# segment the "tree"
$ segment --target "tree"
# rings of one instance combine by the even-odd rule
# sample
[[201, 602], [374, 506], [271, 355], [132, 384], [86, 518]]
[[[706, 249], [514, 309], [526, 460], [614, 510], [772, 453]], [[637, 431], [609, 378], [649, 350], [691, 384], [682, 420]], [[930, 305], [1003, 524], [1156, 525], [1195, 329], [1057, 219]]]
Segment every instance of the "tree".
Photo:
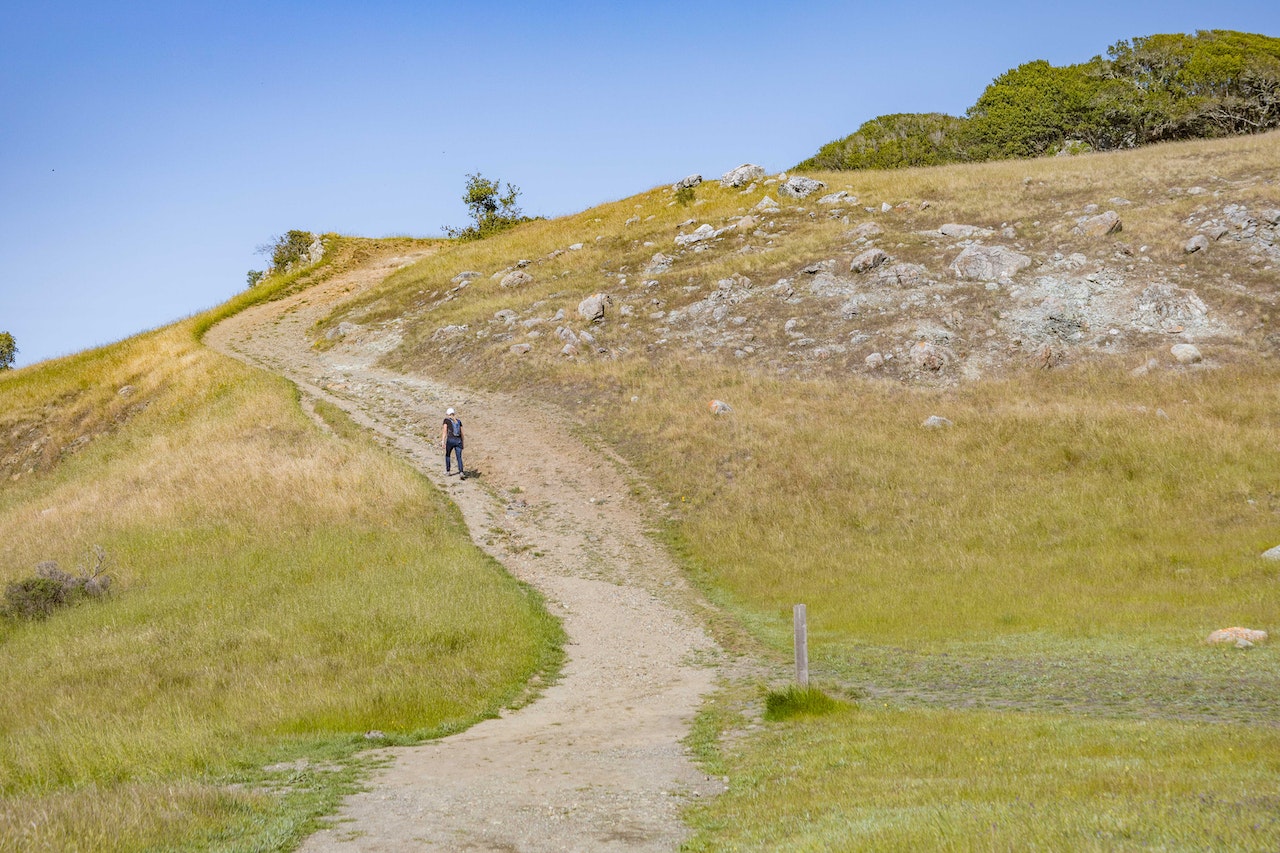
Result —
[[522, 222], [529, 221], [516, 203], [521, 190], [507, 182], [505, 195], [501, 191], [501, 180], [488, 180], [479, 172], [467, 175], [466, 191], [462, 197], [469, 210], [472, 221], [471, 225], [458, 227], [444, 226], [443, 230], [448, 236], [462, 240], [481, 239], [504, 230]]
[[1066, 139], [1077, 135], [1088, 124], [1093, 100], [1100, 84], [1085, 65], [1056, 67], [1043, 60], [1036, 60], [1017, 67], [996, 78], [968, 111], [969, 121], [965, 129], [978, 159], [1037, 156], [1047, 153]]
[[11, 333], [7, 332], [0, 332], [0, 370], [8, 370], [12, 365], [18, 351], [15, 340]]
[[909, 113], [879, 116], [862, 124], [854, 134], [823, 146], [815, 156], [796, 166], [802, 170], [829, 170], [880, 169], [935, 165], [962, 161], [968, 159], [962, 144], [962, 135], [965, 119], [938, 113]]
[[272, 242], [258, 247], [256, 252], [271, 258], [271, 272], [284, 272], [300, 261], [314, 262], [311, 256], [311, 247], [316, 238], [311, 232], [299, 230], [290, 230], [284, 234], [274, 238]]

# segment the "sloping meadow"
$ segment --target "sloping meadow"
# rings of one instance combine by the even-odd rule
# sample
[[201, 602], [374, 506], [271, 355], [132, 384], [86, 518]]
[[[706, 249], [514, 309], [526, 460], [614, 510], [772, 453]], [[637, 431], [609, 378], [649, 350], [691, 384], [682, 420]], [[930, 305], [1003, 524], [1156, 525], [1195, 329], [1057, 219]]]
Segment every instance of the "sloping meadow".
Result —
[[26, 463], [0, 483], [0, 524], [5, 542], [0, 578], [7, 585], [35, 574], [37, 563], [53, 560], [71, 573], [95, 544], [107, 553], [108, 594], [53, 611], [45, 620], [0, 619], [0, 850], [287, 849], [357, 783], [361, 748], [446, 733], [519, 699], [530, 678], [557, 665], [559, 630], [535, 596], [471, 544], [459, 515], [425, 480], [357, 435], [339, 411], [324, 407], [325, 428], [305, 417], [289, 383], [207, 350], [195, 340], [195, 319], [98, 350], [0, 376], [0, 404], [7, 436], [35, 431], [63, 449]]
[[[670, 541], [705, 592], [783, 660], [789, 649], [791, 605], [808, 604], [812, 666], [820, 683], [859, 701], [863, 710], [818, 722], [777, 722], [755, 737], [720, 739], [757, 718], [753, 690], [726, 690], [702, 721], [704, 759], [730, 779], [729, 792], [695, 814], [695, 849], [810, 849], [941, 846], [955, 847], [1276, 846], [1280, 795], [1280, 681], [1274, 644], [1243, 651], [1205, 646], [1210, 630], [1238, 624], [1275, 631], [1280, 622], [1280, 565], [1259, 555], [1280, 542], [1279, 394], [1268, 329], [1276, 295], [1274, 271], [1239, 245], [1188, 258], [1181, 247], [1210, 204], [1277, 205], [1271, 136], [1162, 147], [1119, 155], [820, 177], [873, 203], [911, 201], [879, 218], [894, 256], [936, 266], [936, 249], [914, 234], [942, 223], [1013, 224], [1025, 250], [1046, 258], [1078, 251], [1197, 289], [1217, 315], [1244, 319], [1214, 342], [1211, 363], [1188, 368], [1172, 362], [1167, 335], [1122, 335], [1125, 346], [1079, 350], [1050, 370], [1015, 353], [984, 381], [939, 380], [906, 370], [867, 372], [855, 347], [816, 358], [783, 324], [812, 329], [835, 322], [825, 301], [790, 302], [784, 287], [744, 308], [735, 296], [799, 277], [816, 260], [853, 255], [848, 223], [804, 201], [751, 224], [766, 236], [728, 230], [705, 251], [673, 250], [673, 238], [703, 223], [732, 228], [762, 195], [704, 185], [685, 206], [667, 188], [453, 249], [401, 272], [344, 318], [374, 328], [387, 323], [404, 337], [389, 363], [475, 385], [522, 390], [563, 404], [568, 419], [601, 436], [642, 472], [665, 508]], [[1076, 212], [1110, 196], [1128, 196], [1124, 233], [1101, 246], [1071, 232]], [[946, 314], [952, 297], [993, 330], [986, 340], [1005, 334], [990, 289], [948, 286], [919, 316]], [[730, 307], [723, 332], [671, 322], [714, 290]], [[596, 291], [612, 296], [602, 324], [578, 315], [578, 303]], [[881, 329], [864, 316], [837, 332], [846, 340]], [[498, 282], [519, 269], [532, 277], [514, 288]], [[921, 426], [933, 414], [951, 422], [937, 431]], [[668, 269], [651, 266], [660, 250], [672, 257]]]

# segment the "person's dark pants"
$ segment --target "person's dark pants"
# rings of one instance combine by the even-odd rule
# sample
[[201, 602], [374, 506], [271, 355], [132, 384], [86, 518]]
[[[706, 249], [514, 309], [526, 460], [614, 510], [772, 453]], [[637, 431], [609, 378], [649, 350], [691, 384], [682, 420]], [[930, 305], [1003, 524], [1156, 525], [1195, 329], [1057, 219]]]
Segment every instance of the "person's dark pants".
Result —
[[462, 453], [463, 447], [461, 443], [450, 440], [446, 442], [445, 455], [445, 461], [446, 473], [450, 472], [451, 468], [450, 451], [455, 452], [457, 464], [457, 469], [461, 474], [464, 470], [463, 466]]

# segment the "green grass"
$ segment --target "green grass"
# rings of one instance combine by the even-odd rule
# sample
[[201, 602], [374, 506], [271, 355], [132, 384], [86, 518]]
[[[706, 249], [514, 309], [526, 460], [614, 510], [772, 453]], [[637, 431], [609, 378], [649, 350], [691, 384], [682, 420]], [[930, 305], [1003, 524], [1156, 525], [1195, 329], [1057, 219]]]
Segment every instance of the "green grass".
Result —
[[[335, 431], [325, 434], [301, 412], [291, 384], [208, 351], [193, 339], [208, 318], [197, 318], [102, 349], [0, 377], [0, 436], [38, 432], [59, 449], [2, 481], [0, 523], [7, 539], [0, 583], [31, 575], [36, 562], [52, 558], [71, 568], [92, 544], [102, 544], [115, 563], [110, 596], [59, 611], [42, 622], [0, 621], [0, 744], [0, 850], [288, 849], [360, 781], [361, 751], [372, 744], [412, 742], [457, 730], [523, 699], [529, 681], [558, 667], [561, 632], [536, 593], [515, 581], [471, 543], [457, 510], [408, 465], [390, 458], [333, 411], [321, 410]], [[389, 738], [370, 742], [363, 734], [375, 728]]]
[[[774, 188], [744, 194], [704, 184], [684, 207], [663, 187], [558, 220], [527, 224], [490, 241], [450, 248], [389, 278], [351, 311], [358, 322], [403, 317], [404, 346], [387, 359], [395, 367], [551, 399], [622, 454], [645, 479], [666, 516], [665, 535], [700, 588], [738, 624], [719, 630], [738, 649], [760, 651], [779, 674], [789, 650], [792, 605], [808, 604], [811, 671], [835, 692], [858, 696], [862, 712], [759, 726], [758, 697], [708, 708], [690, 740], [710, 772], [730, 778], [730, 793], [695, 812], [696, 849], [1275, 848], [1276, 766], [1270, 758], [1280, 706], [1275, 647], [1242, 652], [1203, 645], [1210, 630], [1238, 624], [1275, 631], [1280, 620], [1279, 569], [1258, 555], [1280, 541], [1279, 368], [1267, 357], [1275, 278], [1230, 240], [1215, 244], [1213, 258], [1182, 255], [1186, 217], [1238, 201], [1253, 209], [1280, 204], [1269, 176], [1280, 133], [1242, 139], [1163, 146], [1119, 154], [817, 177], [860, 197], [837, 218], [810, 202], [787, 201], [756, 228], [729, 232], [716, 249], [683, 253], [665, 274], [641, 271], [690, 218], [724, 228]], [[877, 241], [898, 259], [942, 271], [955, 253], [916, 234], [946, 222], [1015, 226], [1017, 245], [1039, 257], [1079, 251], [1100, 263], [1193, 288], [1218, 311], [1252, 319], [1243, 338], [1211, 342], [1216, 369], [1128, 372], [1153, 356], [1168, 364], [1168, 340], [1135, 340], [1120, 358], [1079, 352], [1067, 368], [1031, 370], [1019, 356], [981, 382], [929, 388], [865, 376], [858, 348], [824, 361], [791, 352], [781, 324], [797, 314], [817, 338], [896, 333], [883, 323], [936, 322], [946, 306], [840, 327], [831, 305], [816, 301], [799, 308], [757, 292], [747, 314], [755, 355], [672, 333], [648, 314], [703, 300], [719, 280], [737, 273], [764, 289], [819, 259], [849, 260], [848, 229], [872, 219], [886, 230]], [[616, 299], [605, 325], [592, 330], [609, 354], [564, 360], [552, 332], [562, 322], [578, 328], [577, 301], [602, 289]], [[955, 287], [947, 297], [961, 308], [964, 346], [981, 348], [1000, 304], [980, 288]], [[1070, 233], [1082, 208], [1120, 196], [1124, 232], [1100, 243]], [[488, 280], [522, 258], [535, 281], [513, 292]], [[527, 331], [492, 320], [505, 307], [527, 317], [567, 316]], [[889, 776], [848, 757], [854, 749], [873, 750]], [[925, 432], [919, 424], [934, 413], [955, 421], [951, 429]], [[466, 268], [486, 275], [460, 290], [449, 279]], [[729, 401], [733, 415], [710, 416], [710, 399]], [[1151, 266], [1122, 253], [1148, 244]], [[1126, 761], [1143, 772], [1132, 780], [1116, 770]], [[513, 342], [530, 342], [533, 352], [514, 356]]]

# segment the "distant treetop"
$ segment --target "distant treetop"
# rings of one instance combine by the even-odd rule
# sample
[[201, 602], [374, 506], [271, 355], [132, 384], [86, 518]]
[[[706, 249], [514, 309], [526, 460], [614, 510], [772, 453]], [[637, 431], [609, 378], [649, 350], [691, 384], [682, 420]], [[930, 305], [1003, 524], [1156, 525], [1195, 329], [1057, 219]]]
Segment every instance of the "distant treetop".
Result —
[[1101, 151], [1171, 140], [1239, 135], [1280, 127], [1280, 38], [1222, 30], [1211, 30], [1188, 34], [1163, 34], [1118, 41], [1102, 55], [1080, 64], [1056, 67], [1041, 59], [1020, 65], [992, 80], [963, 119], [936, 113], [885, 115], [866, 122], [852, 135], [823, 146], [815, 156], [797, 165], [797, 169], [830, 170], [901, 167], [1043, 155], [1081, 144]]

